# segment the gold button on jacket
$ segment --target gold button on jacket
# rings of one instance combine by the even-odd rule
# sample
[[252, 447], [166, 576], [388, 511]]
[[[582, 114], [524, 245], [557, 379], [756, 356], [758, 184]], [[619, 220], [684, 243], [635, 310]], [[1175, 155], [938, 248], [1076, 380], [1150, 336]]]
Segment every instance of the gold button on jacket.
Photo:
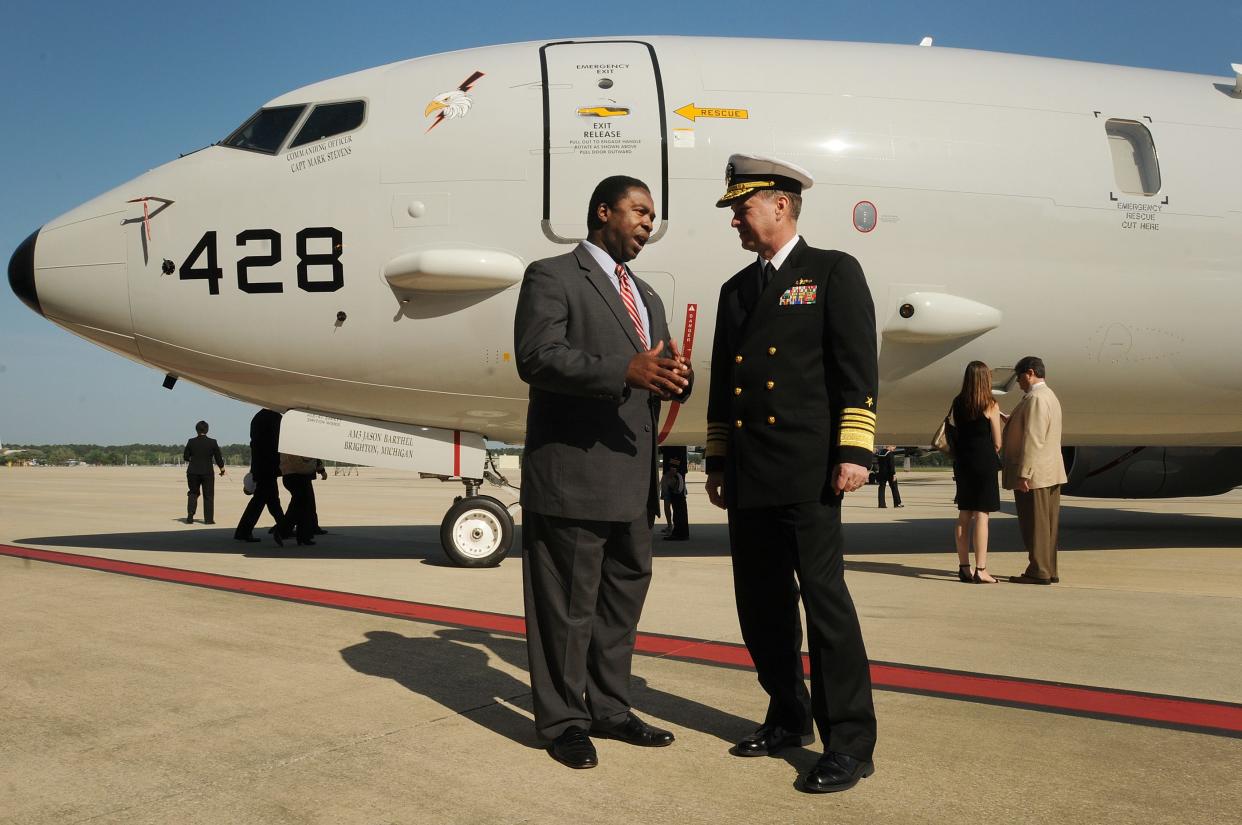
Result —
[[[821, 501], [832, 467], [839, 462], [867, 467], [872, 460], [878, 379], [874, 305], [861, 268], [853, 257], [838, 251], [813, 249], [800, 240], [772, 283], [773, 289], [754, 294], [758, 266], [754, 261], [722, 285], [716, 318], [713, 358], [707, 415], [709, 441], [705, 459], [708, 471], [725, 472], [730, 481], [725, 493], [731, 507], [752, 508]], [[799, 295], [815, 300], [791, 303]], [[787, 290], [791, 302], [780, 303]]]

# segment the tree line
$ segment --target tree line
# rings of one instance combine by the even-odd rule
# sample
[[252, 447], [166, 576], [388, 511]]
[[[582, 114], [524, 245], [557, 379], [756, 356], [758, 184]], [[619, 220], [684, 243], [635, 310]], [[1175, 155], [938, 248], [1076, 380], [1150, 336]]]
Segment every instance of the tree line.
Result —
[[[76, 463], [113, 466], [130, 465], [149, 466], [174, 465], [182, 462], [184, 445], [134, 444], [110, 446], [90, 444], [25, 445], [16, 444], [5, 444], [5, 450], [21, 450], [2, 459], [5, 464], [13, 464], [30, 462], [51, 465], [63, 465]], [[250, 466], [250, 449], [248, 444], [227, 444], [220, 447], [226, 464], [232, 466]]]

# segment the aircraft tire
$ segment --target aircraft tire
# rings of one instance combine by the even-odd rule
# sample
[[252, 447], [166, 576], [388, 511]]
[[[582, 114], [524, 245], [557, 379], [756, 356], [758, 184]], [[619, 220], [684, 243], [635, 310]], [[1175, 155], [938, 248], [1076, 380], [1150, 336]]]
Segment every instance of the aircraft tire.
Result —
[[475, 568], [497, 566], [507, 554], [512, 545], [514, 533], [514, 522], [507, 508], [498, 500], [489, 496], [459, 497], [445, 515], [440, 528], [441, 545], [450, 561], [457, 566]]

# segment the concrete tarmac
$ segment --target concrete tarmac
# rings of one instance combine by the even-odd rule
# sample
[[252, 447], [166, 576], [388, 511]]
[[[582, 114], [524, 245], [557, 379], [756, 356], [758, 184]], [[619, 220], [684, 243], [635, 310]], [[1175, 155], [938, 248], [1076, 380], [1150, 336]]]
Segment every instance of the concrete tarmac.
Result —
[[[752, 671], [650, 654], [635, 657], [635, 710], [678, 735], [673, 747], [649, 750], [600, 739], [600, 768], [574, 772], [552, 761], [533, 736], [524, 641], [518, 633], [406, 619], [259, 596], [214, 584], [227, 577], [521, 617], [521, 563], [517, 549], [497, 569], [467, 570], [449, 566], [438, 544], [439, 520], [460, 487], [372, 469], [315, 482], [321, 522], [330, 531], [314, 548], [237, 543], [230, 536], [244, 503], [238, 467], [217, 483], [216, 526], [183, 525], [184, 477], [176, 468], [0, 468], [0, 545], [57, 551], [66, 564], [32, 560], [0, 548], [0, 811], [0, 823], [610, 823], [755, 821], [869, 823], [1216, 823], [1237, 821], [1242, 802], [1242, 748], [1232, 722], [1153, 725], [1124, 710], [1129, 697], [1235, 720], [1242, 700], [1242, 494], [1161, 501], [1063, 500], [1059, 586], [960, 585], [952, 545], [952, 482], [945, 473], [901, 473], [904, 508], [878, 510], [873, 486], [850, 496], [845, 505], [848, 581], [860, 614], [870, 658], [914, 673], [1023, 680], [1034, 701], [1005, 703], [929, 689], [877, 689], [877, 773], [848, 793], [816, 797], [796, 792], [793, 781], [819, 756], [818, 745], [767, 759], [730, 757], [728, 745], [753, 729], [766, 704]], [[692, 541], [655, 543], [655, 575], [639, 631], [729, 645], [739, 643], [723, 514], [706, 503], [700, 477], [690, 476]], [[1021, 573], [1025, 562], [1010, 501], [993, 521], [989, 570], [998, 576]], [[205, 577], [198, 587], [81, 567], [75, 557], [165, 567]], [[1093, 687], [1121, 710], [1103, 716], [1058, 708], [1052, 696], [1065, 684]]]

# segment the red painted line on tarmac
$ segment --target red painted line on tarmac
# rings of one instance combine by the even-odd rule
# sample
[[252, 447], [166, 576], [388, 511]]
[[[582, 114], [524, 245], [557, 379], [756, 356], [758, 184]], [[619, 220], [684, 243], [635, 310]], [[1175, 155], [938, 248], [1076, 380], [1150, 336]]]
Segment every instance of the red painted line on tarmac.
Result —
[[[871, 662], [871, 675], [874, 688], [1173, 728], [1242, 738], [1242, 704], [1220, 702], [888, 663]], [[2, 555], [152, 579], [430, 623], [524, 635], [524, 617], [229, 576], [83, 555], [0, 544]], [[753, 663], [743, 645], [640, 632], [635, 648], [640, 653], [699, 663], [753, 669]], [[804, 654], [804, 667], [810, 667]]]

